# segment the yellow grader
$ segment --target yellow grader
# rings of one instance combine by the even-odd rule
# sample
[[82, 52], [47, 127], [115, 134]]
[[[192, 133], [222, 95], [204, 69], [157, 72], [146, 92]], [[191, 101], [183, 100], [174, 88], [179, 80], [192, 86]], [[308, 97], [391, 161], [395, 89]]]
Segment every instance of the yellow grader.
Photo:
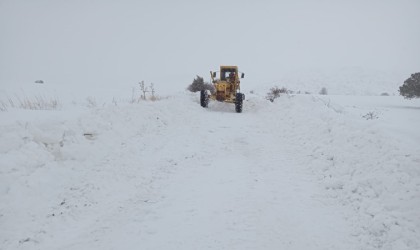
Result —
[[[210, 92], [207, 90], [201, 90], [200, 95], [200, 103], [202, 107], [207, 108], [208, 106], [209, 100], [215, 100], [220, 102], [233, 103], [235, 104], [235, 109], [237, 113], [241, 113], [242, 111], [243, 100], [245, 99], [245, 95], [240, 92], [240, 83], [238, 67], [236, 66], [220, 66], [220, 72], [215, 72], [210, 71], [212, 82], [214, 86], [214, 91]], [[244, 73], [242, 73], [240, 78], [244, 78]], [[216, 78], [218, 73], [219, 73], [219, 78]]]

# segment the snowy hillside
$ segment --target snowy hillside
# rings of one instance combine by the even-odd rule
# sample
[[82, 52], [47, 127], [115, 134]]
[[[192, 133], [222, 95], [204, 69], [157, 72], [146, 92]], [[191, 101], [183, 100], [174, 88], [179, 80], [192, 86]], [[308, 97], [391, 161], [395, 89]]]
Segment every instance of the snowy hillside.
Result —
[[[407, 101], [397, 96], [382, 97], [354, 96], [283, 95], [273, 103], [264, 99], [265, 91], [247, 95], [242, 115], [235, 113], [232, 105], [212, 102], [208, 109], [201, 108], [196, 94], [179, 93], [155, 102], [143, 101], [130, 104], [129, 100], [115, 99], [101, 102], [102, 92], [88, 100], [84, 92], [77, 100], [63, 102], [58, 110], [31, 110], [12, 108], [0, 113], [0, 249], [370, 249], [420, 249], [420, 137], [417, 131], [420, 126], [420, 100]], [[61, 93], [54, 93], [60, 101]]]

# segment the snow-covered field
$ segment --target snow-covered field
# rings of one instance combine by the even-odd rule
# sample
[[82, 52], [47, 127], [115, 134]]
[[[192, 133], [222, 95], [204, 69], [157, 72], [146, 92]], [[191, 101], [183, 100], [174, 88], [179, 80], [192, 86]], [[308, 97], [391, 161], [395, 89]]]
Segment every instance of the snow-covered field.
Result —
[[[198, 95], [184, 92], [170, 95], [158, 101], [143, 101], [130, 103], [130, 89], [126, 98], [109, 99], [115, 92], [85, 94], [66, 99], [59, 93], [42, 92], [61, 101], [57, 110], [30, 110], [10, 107], [0, 114], [0, 249], [420, 249], [420, 100], [406, 100], [398, 96], [283, 95], [273, 103], [264, 99], [265, 92], [246, 93], [243, 114], [235, 114], [233, 104], [211, 103], [208, 109], [200, 108]], [[7, 103], [7, 96], [0, 100]]]

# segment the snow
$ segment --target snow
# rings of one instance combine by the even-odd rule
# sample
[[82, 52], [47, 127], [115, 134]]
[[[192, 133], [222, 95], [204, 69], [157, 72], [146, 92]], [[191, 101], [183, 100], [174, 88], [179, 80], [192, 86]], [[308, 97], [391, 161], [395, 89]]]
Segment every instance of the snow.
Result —
[[267, 83], [255, 86], [257, 90], [262, 91], [261, 86], [266, 90], [275, 85], [279, 87], [283, 87], [296, 92], [318, 94], [324, 87], [330, 95], [343, 95], [372, 96], [384, 94], [393, 95], [399, 95], [398, 91], [398, 87], [402, 85], [404, 79], [411, 74], [408, 72], [393, 70], [386, 70], [368, 69], [360, 67], [342, 67], [335, 69], [302, 69], [286, 71], [278, 74], [277, 79]]
[[[0, 249], [420, 249], [420, 136], [416, 131], [420, 124], [420, 99], [406, 100], [398, 96], [337, 95], [283, 95], [272, 103], [264, 99], [265, 92], [259, 90], [250, 95], [247, 91], [243, 114], [235, 114], [233, 105], [211, 102], [208, 109], [201, 108], [197, 94], [174, 93], [157, 101], [142, 101], [130, 103], [131, 89], [76, 92], [70, 88], [49, 89], [48, 84], [24, 88], [29, 98], [41, 93], [47, 97], [56, 96], [61, 104], [57, 110], [29, 110], [12, 107], [0, 113]], [[2, 89], [2, 101], [23, 95], [14, 88]], [[375, 114], [374, 119], [363, 118], [369, 111]], [[86, 99], [90, 96], [95, 99], [94, 105]]]

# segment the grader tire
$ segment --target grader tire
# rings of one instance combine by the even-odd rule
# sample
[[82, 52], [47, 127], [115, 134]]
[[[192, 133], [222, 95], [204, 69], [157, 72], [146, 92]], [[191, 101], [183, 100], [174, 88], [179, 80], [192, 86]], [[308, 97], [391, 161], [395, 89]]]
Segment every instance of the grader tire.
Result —
[[209, 101], [209, 97], [206, 91], [207, 90], [201, 90], [200, 93], [200, 103], [202, 107], [207, 108], [208, 106]]
[[244, 94], [240, 93], [237, 93], [236, 96], [235, 106], [235, 110], [237, 113], [241, 113], [242, 111], [243, 102], [244, 98]]

